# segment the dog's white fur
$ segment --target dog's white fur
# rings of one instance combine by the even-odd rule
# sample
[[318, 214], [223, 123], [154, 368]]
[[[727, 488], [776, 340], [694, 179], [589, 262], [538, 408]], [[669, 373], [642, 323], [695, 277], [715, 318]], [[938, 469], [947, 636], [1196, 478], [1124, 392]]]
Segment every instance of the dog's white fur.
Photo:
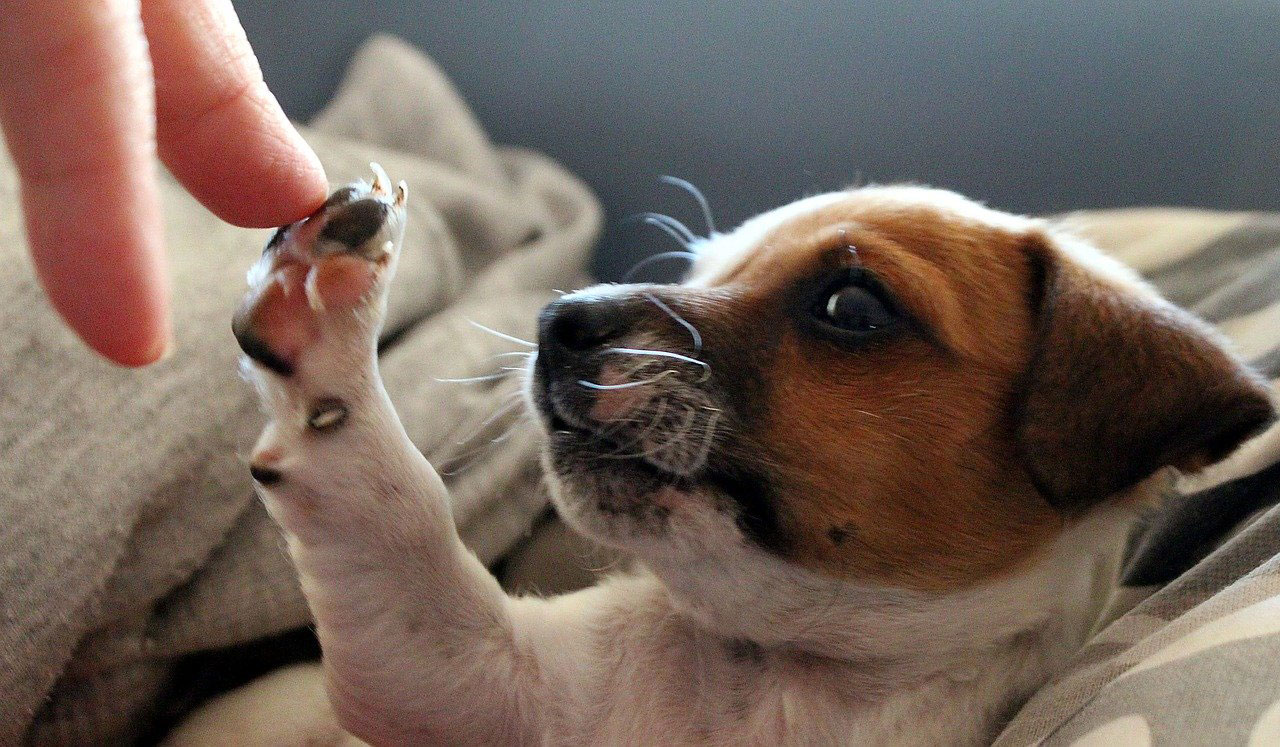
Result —
[[[257, 452], [276, 451], [284, 481], [261, 490], [268, 508], [284, 529], [324, 647], [324, 669], [334, 714], [316, 704], [312, 731], [273, 732], [248, 712], [316, 689], [315, 678], [287, 677], [266, 702], [233, 696], [214, 703], [172, 741], [182, 743], [276, 744], [332, 737], [334, 716], [352, 734], [373, 743], [737, 744], [975, 744], [991, 739], [990, 730], [1079, 648], [1096, 616], [1131, 517], [1120, 504], [1094, 512], [1013, 572], [963, 592], [929, 593], [836, 580], [788, 563], [748, 543], [732, 520], [697, 501], [680, 501], [667, 533], [629, 546], [649, 570], [555, 599], [511, 598], [459, 540], [441, 479], [407, 437], [380, 382], [373, 345], [385, 296], [358, 314], [328, 321], [318, 344], [289, 379], [250, 366], [272, 420]], [[848, 194], [817, 196], [753, 219], [737, 231], [705, 241], [691, 283], [705, 283], [734, 266], [774, 225]], [[883, 191], [883, 200], [929, 201], [963, 220], [1028, 223], [940, 191], [909, 188]], [[308, 403], [321, 396], [343, 399], [351, 415], [339, 430], [320, 436], [305, 432]], [[1085, 247], [1079, 262], [1139, 293], [1149, 292], [1134, 274]], [[607, 535], [609, 517], [583, 511], [581, 503], [556, 497], [571, 524]], [[1153, 490], [1159, 475], [1136, 489]]]

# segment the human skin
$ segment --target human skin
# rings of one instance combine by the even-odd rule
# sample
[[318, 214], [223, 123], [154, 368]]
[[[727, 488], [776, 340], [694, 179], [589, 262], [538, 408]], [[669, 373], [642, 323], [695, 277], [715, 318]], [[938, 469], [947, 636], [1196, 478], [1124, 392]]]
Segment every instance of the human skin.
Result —
[[0, 123], [22, 185], [22, 209], [36, 272], [54, 308], [88, 345], [115, 364], [145, 366], [164, 357], [173, 347], [155, 160], [156, 154], [191, 194], [223, 220], [246, 227], [268, 227], [292, 222], [311, 212], [325, 199], [328, 184], [318, 159], [289, 122], [269, 90], [229, 0], [6, 0], [0, 13]]

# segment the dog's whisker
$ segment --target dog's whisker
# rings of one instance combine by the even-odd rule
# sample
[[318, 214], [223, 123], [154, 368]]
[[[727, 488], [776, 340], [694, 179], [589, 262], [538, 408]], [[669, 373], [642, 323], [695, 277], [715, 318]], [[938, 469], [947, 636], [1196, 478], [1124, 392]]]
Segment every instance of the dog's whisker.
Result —
[[[594, 564], [586, 566], [586, 569], [595, 576], [599, 576], [612, 573], [622, 566], [625, 561], [625, 557], [619, 556], [609, 561], [603, 565], [598, 565]], [[584, 554], [579, 554], [585, 560], [590, 559]]]
[[702, 339], [701, 335], [693, 325], [677, 313], [666, 304], [651, 293], [647, 291], [642, 295], [648, 300], [669, 316], [688, 331], [692, 338], [695, 357], [701, 354], [702, 350]]
[[651, 255], [641, 260], [631, 267], [623, 276], [622, 280], [623, 284], [631, 282], [641, 269], [657, 262], [676, 257], [688, 260], [690, 266], [696, 260], [698, 255], [694, 252], [686, 250], [672, 250]]
[[[641, 458], [655, 457], [664, 452], [673, 452], [680, 448], [684, 439], [697, 415], [696, 407], [685, 404], [686, 412], [683, 423], [666, 440], [656, 443], [653, 447], [633, 456]], [[676, 471], [682, 466], [673, 456], [669, 456], [663, 460], [668, 467], [676, 467], [671, 471]]]
[[668, 399], [664, 398], [659, 401], [657, 407], [648, 424], [644, 430], [640, 433], [635, 442], [644, 441], [662, 421], [668, 406]]
[[523, 426], [533, 423], [532, 419], [527, 412], [523, 412], [513, 419], [503, 432], [488, 441], [490, 446], [502, 443], [520, 431]]
[[470, 377], [442, 378], [438, 377], [433, 377], [433, 381], [440, 383], [462, 384], [488, 382], [508, 377], [510, 374], [505, 370], [497, 373]]
[[698, 383], [705, 382], [710, 376], [710, 366], [705, 362], [689, 356], [669, 351], [638, 348], [610, 347], [603, 351], [629, 355], [648, 356], [667, 358], [699, 366], [702, 370], [702, 375]]
[[643, 212], [633, 216], [628, 220], [636, 220], [660, 228], [687, 249], [698, 240], [697, 236], [681, 222], [673, 217], [655, 212]]
[[466, 321], [473, 326], [483, 331], [502, 339], [534, 349], [538, 347], [536, 343], [498, 331], [472, 320], [468, 319]]
[[[624, 385], [612, 385], [612, 388], [634, 388], [658, 381], [670, 371], [665, 371], [656, 376], [641, 380], [632, 380], [634, 376], [638, 376], [647, 369], [655, 368], [655, 361], [648, 360], [633, 366], [619, 375], [628, 383]], [[638, 411], [646, 407], [652, 401], [654, 393], [650, 392], [649, 396], [642, 403], [631, 409]], [[609, 385], [597, 385], [586, 388], [604, 387]]]
[[[513, 373], [520, 373], [527, 370], [525, 366], [501, 366], [499, 370], [493, 373], [467, 377], [433, 377], [433, 380], [439, 383], [451, 383], [460, 384], [489, 382], [508, 377]], [[527, 359], [535, 353], [520, 351], [511, 352], [501, 353], [489, 357], [484, 362], [489, 362], [506, 357], [519, 356]]]
[[603, 352], [610, 352], [641, 356], [648, 356], [669, 358], [697, 365], [701, 367], [708, 367], [708, 364], [700, 360], [675, 352], [642, 348], [608, 347]]
[[714, 410], [711, 414], [707, 423], [703, 426], [704, 434], [702, 441], [692, 461], [694, 465], [704, 463], [710, 453], [715, 438], [716, 432], [715, 427], [720, 418], [722, 413], [718, 410]]
[[469, 431], [467, 435], [456, 441], [456, 445], [463, 446], [469, 443], [473, 440], [488, 427], [501, 418], [509, 414], [516, 406], [520, 404], [520, 400], [515, 398], [508, 398], [506, 401], [496, 408], [494, 412], [487, 416], [476, 426]]
[[596, 390], [611, 390], [628, 389], [648, 385], [660, 380], [668, 375], [676, 373], [674, 370], [668, 369], [654, 377], [647, 379], [616, 384], [601, 384], [580, 379], [576, 382], [584, 387]]
[[659, 181], [683, 189], [693, 197], [700, 207], [706, 224], [708, 238], [717, 233], [709, 203], [703, 192], [691, 182], [682, 178], [670, 175], [661, 175]]
[[[679, 431], [667, 439], [655, 442], [650, 446], [637, 451], [628, 452], [626, 449], [638, 443], [644, 439], [637, 438], [612, 452], [599, 455], [603, 458], [616, 459], [644, 458], [654, 455], [670, 446], [673, 440], [679, 438]], [[650, 427], [662, 422], [661, 417], [655, 417]], [[684, 405], [687, 412], [693, 409], [688, 405]]]
[[496, 437], [489, 442], [492, 444], [499, 444], [504, 442], [519, 431], [519, 426], [528, 424], [532, 422], [531, 418], [527, 414], [516, 419], [504, 433]]
[[660, 361], [649, 359], [651, 360], [642, 360], [626, 369], [619, 374], [620, 378], [626, 380], [630, 380], [634, 377], [641, 376], [649, 369], [655, 370], [661, 367]]
[[[644, 425], [647, 429], [655, 425], [653, 421], [646, 422], [644, 415], [651, 402], [655, 399], [656, 395], [651, 389], [646, 399], [637, 406], [631, 409], [628, 415], [611, 421], [600, 433], [602, 438], [610, 439], [619, 432], [625, 430], [631, 426], [639, 426]], [[640, 434], [624, 444], [618, 444], [613, 451], [621, 451], [634, 445], [644, 434]], [[660, 411], [665, 405], [665, 400], [659, 400], [659, 407]]]
[[[646, 427], [636, 436], [625, 444], [620, 444], [614, 451], [609, 453], [616, 454], [621, 453], [643, 442], [653, 430], [660, 423], [668, 402], [664, 399], [659, 401], [657, 410]], [[628, 423], [637, 423], [642, 422], [638, 419], [628, 418]], [[648, 401], [640, 409], [647, 407]]]
[[886, 417], [898, 420], [917, 424], [926, 427], [934, 424], [927, 420], [909, 415], [892, 411], [892, 410], [886, 412]]
[[[479, 462], [481, 457], [493, 448], [522, 430], [521, 426], [527, 426], [532, 422], [526, 413], [520, 413], [511, 420], [498, 435], [458, 454], [449, 457], [440, 470], [441, 476], [456, 477]], [[456, 442], [459, 447], [470, 443], [496, 421], [502, 417], [510, 415], [512, 408], [518, 401], [502, 407], [462, 440]]]
[[687, 405], [687, 412], [684, 421], [681, 425], [666, 442], [667, 450], [673, 452], [686, 446], [688, 437], [692, 432], [696, 420], [698, 415], [697, 408], [691, 405]]

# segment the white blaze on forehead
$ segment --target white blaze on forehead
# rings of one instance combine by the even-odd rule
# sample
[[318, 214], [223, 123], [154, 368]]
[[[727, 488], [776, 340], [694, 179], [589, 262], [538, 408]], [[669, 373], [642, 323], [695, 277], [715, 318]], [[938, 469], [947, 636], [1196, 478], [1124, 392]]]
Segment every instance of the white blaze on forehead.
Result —
[[803, 199], [750, 218], [728, 234], [716, 234], [690, 246], [699, 255], [684, 285], [693, 286], [705, 286], [729, 274], [743, 263], [755, 250], [767, 234], [783, 223], [798, 216], [815, 212], [827, 206], [848, 198], [851, 193], [846, 191], [828, 193]]
[[649, 285], [641, 283], [599, 283], [563, 295], [560, 300], [602, 300], [607, 298], [624, 297], [647, 289]]
[[1137, 272], [1087, 242], [1051, 229], [1044, 220], [998, 211], [951, 191], [914, 185], [871, 186], [813, 196], [761, 214], [748, 220], [730, 233], [713, 235], [690, 246], [698, 256], [684, 284], [695, 287], [711, 285], [739, 268], [760, 246], [766, 235], [787, 221], [843, 201], [859, 209], [891, 211], [916, 208], [925, 208], [942, 212], [962, 222], [979, 224], [1015, 233], [1041, 230], [1051, 235], [1063, 256], [1112, 288], [1152, 300], [1159, 300], [1159, 295]]
[[860, 210], [883, 210], [887, 212], [915, 208], [927, 208], [950, 214], [960, 221], [982, 224], [1020, 233], [1038, 224], [1029, 218], [996, 211], [951, 191], [914, 185], [890, 186], [872, 186], [812, 196], [751, 218], [729, 234], [714, 235], [691, 246], [699, 256], [686, 284], [694, 286], [707, 285], [727, 275], [740, 266], [760, 244], [766, 235], [784, 223], [800, 216], [816, 212], [836, 203], [845, 202]]
[[1048, 233], [1063, 256], [1109, 286], [1121, 291], [1134, 294], [1152, 300], [1160, 300], [1159, 294], [1136, 271], [1087, 242], [1064, 232], [1052, 230], [1045, 220], [995, 210], [952, 191], [919, 186], [905, 185], [901, 186], [869, 187], [846, 194], [864, 207], [882, 207], [888, 211], [895, 208], [924, 207], [944, 212], [961, 221], [976, 223], [1016, 234], [1020, 234], [1038, 230]]

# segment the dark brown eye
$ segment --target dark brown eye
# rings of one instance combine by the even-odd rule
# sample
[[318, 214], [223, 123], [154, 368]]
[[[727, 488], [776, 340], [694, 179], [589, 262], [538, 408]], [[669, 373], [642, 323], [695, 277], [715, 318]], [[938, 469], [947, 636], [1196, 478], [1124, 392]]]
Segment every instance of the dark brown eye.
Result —
[[873, 333], [888, 328], [896, 321], [897, 315], [883, 301], [868, 289], [854, 284], [835, 289], [827, 298], [821, 310], [821, 321], [845, 331], [861, 334]]

